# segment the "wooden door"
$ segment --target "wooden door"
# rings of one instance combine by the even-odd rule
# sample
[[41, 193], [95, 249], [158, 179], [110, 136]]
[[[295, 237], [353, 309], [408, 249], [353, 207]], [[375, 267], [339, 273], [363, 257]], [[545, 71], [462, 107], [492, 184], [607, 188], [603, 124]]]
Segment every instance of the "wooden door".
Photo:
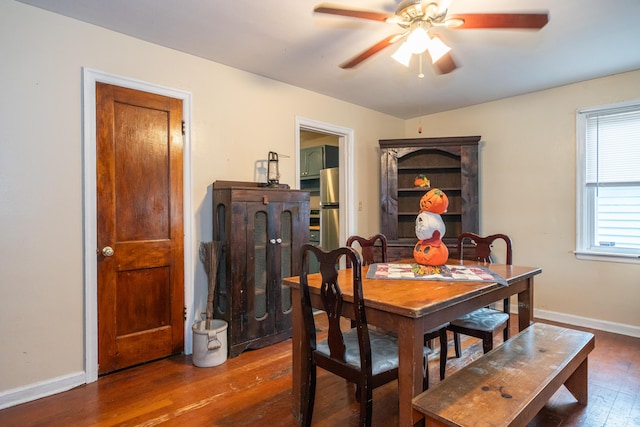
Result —
[[184, 338], [183, 176], [182, 101], [166, 97], [105, 84], [96, 83], [97, 176], [98, 336], [98, 373], [102, 374], [182, 352]]

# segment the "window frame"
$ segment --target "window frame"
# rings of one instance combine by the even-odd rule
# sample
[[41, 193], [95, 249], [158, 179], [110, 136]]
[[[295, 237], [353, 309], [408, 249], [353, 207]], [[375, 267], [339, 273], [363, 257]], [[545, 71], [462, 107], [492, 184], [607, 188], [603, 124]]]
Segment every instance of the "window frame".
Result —
[[630, 108], [640, 110], [640, 98], [629, 101], [579, 109], [576, 113], [576, 243], [575, 255], [578, 259], [640, 264], [640, 255], [632, 249], [593, 247], [593, 241], [595, 237], [594, 229], [595, 215], [595, 193], [587, 184], [586, 145], [587, 115], [600, 112], [605, 113], [609, 111]]

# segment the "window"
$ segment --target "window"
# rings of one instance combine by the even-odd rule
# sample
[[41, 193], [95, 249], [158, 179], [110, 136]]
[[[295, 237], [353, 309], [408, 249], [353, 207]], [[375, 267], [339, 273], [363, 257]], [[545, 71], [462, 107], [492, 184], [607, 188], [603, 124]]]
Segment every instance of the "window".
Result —
[[625, 262], [640, 262], [640, 100], [633, 102], [603, 107], [580, 110], [577, 115], [577, 242], [576, 254], [579, 258], [596, 259], [606, 259]]

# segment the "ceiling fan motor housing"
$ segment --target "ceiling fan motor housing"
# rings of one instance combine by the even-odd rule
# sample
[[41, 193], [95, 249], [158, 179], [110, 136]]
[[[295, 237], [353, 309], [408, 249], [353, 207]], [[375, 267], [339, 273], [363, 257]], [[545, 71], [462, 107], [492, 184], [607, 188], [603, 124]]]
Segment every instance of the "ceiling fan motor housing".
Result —
[[397, 23], [401, 26], [406, 28], [416, 21], [421, 20], [431, 22], [437, 22], [443, 19], [446, 13], [446, 12], [439, 14], [439, 5], [435, 2], [424, 2], [421, 0], [402, 0], [398, 5], [395, 14], [403, 20]]

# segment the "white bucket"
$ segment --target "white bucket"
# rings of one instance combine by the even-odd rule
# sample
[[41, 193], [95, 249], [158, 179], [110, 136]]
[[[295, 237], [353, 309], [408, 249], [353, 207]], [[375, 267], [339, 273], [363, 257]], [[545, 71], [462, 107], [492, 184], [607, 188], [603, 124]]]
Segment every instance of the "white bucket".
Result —
[[228, 325], [226, 321], [217, 319], [213, 319], [211, 323], [211, 329], [206, 329], [206, 321], [201, 321], [194, 323], [192, 327], [193, 337], [193, 351], [192, 360], [194, 365], [198, 367], [210, 367], [219, 365], [225, 362], [227, 358], [227, 329]]

